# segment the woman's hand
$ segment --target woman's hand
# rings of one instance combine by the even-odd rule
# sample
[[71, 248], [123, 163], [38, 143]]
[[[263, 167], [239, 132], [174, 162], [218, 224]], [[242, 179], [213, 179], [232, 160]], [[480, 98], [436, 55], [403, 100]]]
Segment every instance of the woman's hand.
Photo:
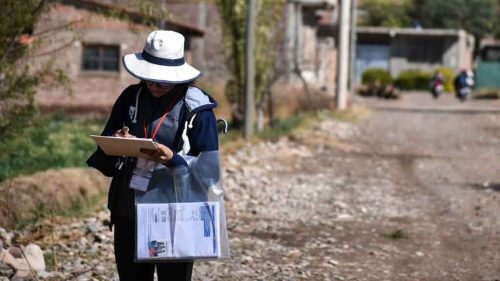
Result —
[[173, 153], [171, 149], [164, 145], [159, 143], [156, 143], [157, 148], [156, 150], [146, 149], [141, 149], [140, 151], [151, 156], [154, 161], [164, 164], [165, 163], [173, 158]]
[[136, 136], [129, 134], [129, 128], [125, 126], [121, 129], [116, 131], [112, 136], [114, 137], [131, 138], [136, 138]]

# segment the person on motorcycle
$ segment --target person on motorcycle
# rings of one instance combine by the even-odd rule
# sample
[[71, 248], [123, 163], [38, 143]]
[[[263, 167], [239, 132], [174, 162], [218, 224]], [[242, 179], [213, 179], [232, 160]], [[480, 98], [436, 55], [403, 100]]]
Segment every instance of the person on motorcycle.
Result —
[[430, 88], [431, 93], [434, 98], [435, 99], [439, 98], [440, 95], [444, 92], [444, 88], [445, 80], [444, 75], [438, 70], [436, 70], [436, 71], [432, 78], [431, 77]]
[[456, 78], [455, 77], [454, 83], [456, 95], [459, 100], [463, 102], [470, 96], [472, 91], [472, 87], [474, 86], [474, 75], [472, 71], [470, 70], [462, 70]]

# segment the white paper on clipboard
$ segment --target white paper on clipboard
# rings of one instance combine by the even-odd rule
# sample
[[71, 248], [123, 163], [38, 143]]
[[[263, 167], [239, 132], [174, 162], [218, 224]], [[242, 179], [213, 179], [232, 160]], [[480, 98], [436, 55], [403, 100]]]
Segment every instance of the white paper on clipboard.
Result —
[[105, 154], [113, 156], [124, 156], [135, 157], [150, 158], [150, 156], [144, 153], [140, 152], [141, 149], [151, 149], [155, 150], [156, 146], [152, 139], [138, 138], [125, 138], [119, 137], [105, 136], [91, 135], [92, 138]]

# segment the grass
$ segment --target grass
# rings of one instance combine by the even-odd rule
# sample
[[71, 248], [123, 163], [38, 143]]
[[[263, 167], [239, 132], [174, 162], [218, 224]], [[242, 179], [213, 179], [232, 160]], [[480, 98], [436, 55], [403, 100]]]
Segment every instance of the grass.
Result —
[[46, 251], [43, 253], [46, 266], [47, 270], [51, 271], [55, 270], [56, 260], [56, 254], [55, 256], [54, 252], [48, 252]]
[[107, 193], [103, 193], [98, 195], [87, 198], [83, 200], [78, 200], [73, 202], [70, 207], [58, 213], [58, 215], [65, 217], [72, 217], [70, 218], [79, 217], [83, 217], [93, 213], [101, 209], [104, 204], [105, 204]]
[[339, 120], [347, 122], [355, 123], [365, 119], [369, 116], [370, 113], [368, 109], [364, 107], [356, 105], [354, 105], [342, 111], [331, 111], [331, 116], [336, 119]]
[[386, 238], [394, 240], [407, 239], [409, 238], [409, 236], [404, 230], [400, 229], [393, 231], [389, 233], [384, 234], [384, 235]]
[[[24, 129], [19, 137], [9, 140], [0, 140], [0, 182], [21, 175], [29, 174], [53, 168], [76, 167], [86, 167], [85, 160], [94, 151], [95, 145], [89, 136], [91, 134], [99, 134], [105, 122], [104, 118], [83, 118], [71, 117], [64, 114], [57, 114], [40, 119], [37, 126]], [[272, 127], [268, 127], [259, 132], [256, 131], [254, 136], [251, 140], [252, 143], [269, 140], [276, 140], [284, 136], [291, 136], [294, 132], [304, 129], [325, 118], [333, 117], [344, 121], [355, 122], [367, 116], [366, 110], [358, 107], [352, 107], [344, 112], [334, 112], [327, 110], [319, 111], [303, 112], [275, 120]], [[55, 212], [45, 204], [39, 204], [32, 212], [30, 220], [21, 220], [16, 223], [16, 228], [20, 229], [30, 225], [36, 224], [53, 216], [72, 217], [80, 217], [91, 213], [103, 205], [104, 194], [93, 198], [89, 198], [73, 202], [70, 207], [62, 211]], [[230, 127], [229, 134], [219, 134], [221, 148], [229, 153], [245, 145], [241, 130]]]
[[72, 202], [70, 206], [66, 209], [57, 211], [54, 211], [52, 207], [47, 204], [43, 202], [39, 203], [32, 211], [31, 209], [31, 215], [29, 219], [20, 219], [15, 222], [15, 229], [21, 230], [26, 228], [26, 227], [39, 224], [53, 217], [57, 217], [76, 218], [85, 217], [99, 210], [104, 205], [106, 198], [106, 193], [105, 193], [87, 198], [83, 198], [79, 200]]
[[43, 202], [38, 204], [31, 212], [31, 215], [29, 219], [20, 219], [16, 220], [14, 228], [18, 230], [24, 229], [27, 227], [37, 225], [53, 218], [59, 217], [66, 218], [83, 218], [103, 208], [106, 198], [106, 194], [103, 193], [98, 195], [73, 201], [68, 208], [61, 210], [54, 211], [54, 208]]
[[[311, 123], [315, 120], [319, 120], [318, 112], [304, 112], [287, 117], [275, 119], [272, 127], [268, 126], [261, 131], [254, 130], [254, 134], [250, 140], [250, 143], [257, 143], [263, 141], [275, 141], [284, 136], [289, 136]], [[219, 137], [220, 146], [226, 153], [230, 153], [240, 148], [246, 144], [246, 142], [243, 137], [243, 128], [235, 128], [230, 125], [229, 126], [228, 134], [220, 134]]]
[[500, 99], [500, 89], [482, 89], [474, 93], [473, 98], [478, 99]]
[[20, 135], [15, 138], [7, 140], [0, 140], [0, 182], [21, 175], [30, 174], [52, 168], [75, 167], [85, 166], [85, 161], [95, 148], [95, 145], [88, 135], [99, 133], [104, 124], [104, 119], [80, 119], [69, 117], [63, 114], [41, 118], [36, 121], [36, 125], [20, 131]]

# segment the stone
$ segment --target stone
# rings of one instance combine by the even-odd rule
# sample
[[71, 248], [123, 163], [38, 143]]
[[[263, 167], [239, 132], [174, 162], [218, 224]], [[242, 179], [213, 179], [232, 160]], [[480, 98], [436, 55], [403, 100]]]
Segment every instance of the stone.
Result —
[[334, 266], [338, 266], [339, 262], [336, 260], [331, 259], [333, 260], [328, 260], [328, 264], [330, 264]]
[[0, 277], [9, 277], [15, 274], [14, 269], [10, 266], [4, 263], [0, 262]]
[[24, 253], [31, 267], [34, 271], [44, 271], [46, 268], [43, 252], [39, 246], [35, 244], [28, 244], [24, 249]]
[[22, 251], [19, 247], [10, 247], [8, 250], [11, 255], [15, 258], [23, 258]]

